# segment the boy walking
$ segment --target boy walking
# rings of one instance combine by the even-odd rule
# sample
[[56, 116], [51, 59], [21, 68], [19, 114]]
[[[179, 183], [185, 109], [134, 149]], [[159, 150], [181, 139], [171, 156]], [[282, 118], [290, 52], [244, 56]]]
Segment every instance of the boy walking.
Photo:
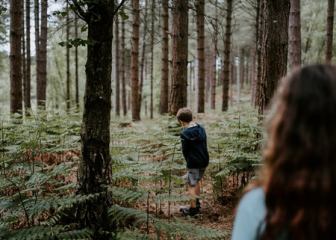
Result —
[[[209, 162], [209, 156], [207, 148], [207, 139], [205, 130], [202, 125], [196, 123], [191, 120], [193, 119], [192, 112], [187, 108], [181, 108], [177, 113], [177, 120], [180, 122], [181, 126], [186, 127], [186, 128], [181, 134], [182, 149], [183, 155], [186, 161], [187, 168], [187, 172], [188, 194], [193, 197], [199, 196], [200, 192], [200, 185], [199, 181], [201, 180], [207, 166]], [[200, 203], [198, 198], [196, 198], [196, 201], [190, 199], [190, 209], [183, 209], [183, 212], [185, 215], [194, 216], [199, 212], [200, 207]]]

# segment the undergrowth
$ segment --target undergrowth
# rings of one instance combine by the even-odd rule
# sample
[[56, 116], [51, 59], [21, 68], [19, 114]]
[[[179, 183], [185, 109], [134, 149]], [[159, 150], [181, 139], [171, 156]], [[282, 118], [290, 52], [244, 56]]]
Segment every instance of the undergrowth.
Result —
[[[80, 135], [81, 115], [77, 113], [64, 114], [56, 111], [40, 112], [20, 120], [6, 116], [0, 116], [0, 239], [92, 239], [92, 229], [80, 229], [77, 223], [73, 221], [74, 210], [78, 204], [83, 204], [88, 201], [94, 201], [97, 196], [93, 194], [84, 196], [75, 194], [76, 187], [77, 167], [80, 160]], [[230, 233], [202, 227], [192, 222], [170, 216], [171, 205], [188, 202], [191, 198], [185, 195], [185, 162], [182, 155], [179, 134], [182, 130], [175, 118], [166, 116], [146, 124], [120, 126], [118, 121], [112, 121], [110, 150], [112, 159], [113, 181], [108, 190], [112, 192], [113, 204], [109, 210], [109, 215], [116, 224], [117, 239], [181, 239], [197, 237], [199, 239], [229, 239]], [[241, 188], [253, 177], [256, 170], [260, 165], [260, 155], [259, 150], [261, 129], [257, 123], [258, 116], [246, 110], [244, 113], [234, 112], [224, 115], [214, 115], [210, 118], [199, 114], [195, 120], [205, 127], [208, 137], [208, 146], [211, 160], [205, 176], [214, 182], [214, 199], [222, 204], [226, 202], [226, 179], [231, 178], [237, 188]], [[163, 206], [168, 207], [168, 212], [163, 213]]]

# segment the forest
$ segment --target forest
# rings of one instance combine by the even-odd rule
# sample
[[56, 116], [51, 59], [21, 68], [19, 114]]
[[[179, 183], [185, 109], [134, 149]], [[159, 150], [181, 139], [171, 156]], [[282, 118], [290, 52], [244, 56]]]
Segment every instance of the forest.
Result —
[[[289, 0], [49, 0], [0, 0], [0, 215], [0, 239], [230, 239], [237, 203], [245, 186], [258, 177], [258, 170], [263, 166], [262, 153], [264, 127], [263, 122], [279, 82], [293, 69], [299, 66], [316, 63], [334, 64], [332, 56], [334, 49], [333, 39], [334, 1]], [[188, 107], [194, 114], [194, 121], [203, 125], [206, 130], [210, 162], [201, 184], [201, 212], [195, 219], [182, 215], [181, 209], [189, 205], [191, 197], [187, 195], [185, 159], [182, 155], [180, 133], [183, 129], [175, 117], [181, 107]]]

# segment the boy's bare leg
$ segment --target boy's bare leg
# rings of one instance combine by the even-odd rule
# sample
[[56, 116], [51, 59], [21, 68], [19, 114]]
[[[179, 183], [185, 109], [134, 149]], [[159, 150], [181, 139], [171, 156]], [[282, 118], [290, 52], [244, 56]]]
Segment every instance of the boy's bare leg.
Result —
[[[193, 196], [199, 196], [200, 190], [200, 184], [198, 181], [196, 185], [192, 185], [188, 184], [188, 192], [189, 196], [195, 197]], [[190, 200], [190, 205], [192, 208], [196, 208], [196, 201], [194, 200]]]
[[[197, 192], [197, 185], [199, 185], [199, 183], [197, 183], [197, 184], [193, 186], [193, 185], [188, 184], [188, 192], [189, 196], [194, 197], [198, 194], [196, 194]], [[195, 208], [196, 208], [196, 201], [192, 200], [190, 200], [190, 207]]]

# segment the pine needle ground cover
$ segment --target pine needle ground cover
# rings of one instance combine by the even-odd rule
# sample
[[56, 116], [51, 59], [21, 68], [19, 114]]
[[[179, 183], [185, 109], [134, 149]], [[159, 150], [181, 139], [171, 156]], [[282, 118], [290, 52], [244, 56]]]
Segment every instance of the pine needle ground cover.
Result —
[[[107, 190], [113, 195], [113, 204], [107, 213], [114, 222], [114, 229], [106, 233], [107, 239], [191, 239], [197, 235], [197, 239], [228, 239], [232, 228], [235, 208], [241, 190], [255, 174], [260, 165], [259, 138], [261, 131], [257, 124], [257, 117], [252, 112], [244, 111], [244, 114], [235, 111], [225, 115], [217, 114], [197, 114], [195, 121], [203, 125], [207, 131], [210, 163], [201, 185], [201, 212], [196, 219], [185, 218], [180, 210], [188, 205], [190, 197], [186, 195], [187, 190], [185, 182], [185, 162], [182, 155], [179, 132], [183, 131], [174, 117], [165, 117], [155, 120], [147, 120], [137, 124], [120, 124], [120, 119], [111, 120], [111, 150], [113, 178]], [[80, 133], [81, 117], [79, 113], [64, 114], [57, 112], [41, 112], [21, 120], [0, 115], [0, 155], [1, 159], [0, 170], [1, 191], [0, 196], [0, 239], [65, 239], [92, 239], [92, 232], [90, 228], [81, 229], [75, 219], [77, 205], [94, 201], [97, 196], [93, 194], [84, 196], [76, 194], [77, 167], [80, 160]]]

